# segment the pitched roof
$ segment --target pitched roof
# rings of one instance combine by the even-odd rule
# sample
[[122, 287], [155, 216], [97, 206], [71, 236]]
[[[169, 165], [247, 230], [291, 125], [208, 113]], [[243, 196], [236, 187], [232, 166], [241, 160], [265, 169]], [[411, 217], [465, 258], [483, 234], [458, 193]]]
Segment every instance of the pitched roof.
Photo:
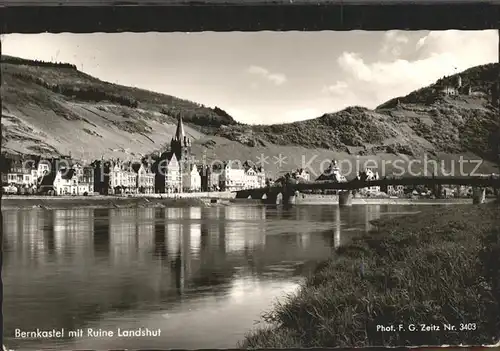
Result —
[[369, 169], [366, 170], [361, 172], [360, 171], [358, 175], [359, 179], [364, 181], [367, 180], [376, 180], [378, 177], [378, 172], [374, 172], [373, 170]]
[[83, 174], [86, 175], [93, 175], [94, 171], [95, 170], [91, 167], [83, 167]]
[[234, 160], [230, 160], [224, 163], [224, 167], [227, 168], [225, 167], [232, 169], [244, 169], [244, 167], [240, 162], [232, 161]]
[[329, 166], [316, 180], [319, 181], [325, 181], [342, 182], [346, 181], [345, 177], [341, 174], [340, 170], [336, 161], [337, 160], [332, 160]]
[[139, 171], [142, 165], [143, 164], [139, 162], [135, 162], [133, 163], [132, 164], [132, 169], [135, 173], [139, 173]]
[[132, 169], [135, 173], [139, 173], [139, 172], [142, 166], [146, 172], [152, 172], [153, 164], [149, 164], [146, 160], [140, 160], [142, 161], [134, 162], [132, 164]]
[[54, 172], [50, 172], [46, 174], [41, 176], [38, 180], [40, 183], [40, 185], [46, 185], [44, 186], [50, 185], [51, 187], [54, 183], [55, 177], [56, 177], [56, 173]]
[[171, 167], [178, 167], [179, 163], [175, 154], [176, 153], [172, 153], [172, 154], [169, 160], [168, 161], [168, 166]]
[[189, 164], [189, 168], [190, 172], [192, 172], [196, 170], [198, 173], [201, 169], [202, 171], [202, 168], [197, 166], [198, 165], [193, 164]]
[[179, 113], [177, 128], [176, 127], [176, 132], [173, 140], [180, 141], [184, 140], [184, 136], [185, 136], [182, 119], [182, 117]]
[[7, 172], [19, 172], [23, 174], [29, 174], [33, 168], [33, 167], [32, 163], [28, 162], [24, 162], [16, 159], [17, 160], [12, 160], [8, 166], [8, 168]]
[[61, 178], [65, 180], [71, 180], [74, 176], [76, 172], [76, 170], [72, 168], [66, 169], [67, 168], [62, 168], [58, 171], [61, 173]]
[[345, 179], [341, 174], [337, 173], [328, 173], [326, 172], [322, 174], [315, 180], [320, 181], [326, 181], [341, 182], [345, 181]]

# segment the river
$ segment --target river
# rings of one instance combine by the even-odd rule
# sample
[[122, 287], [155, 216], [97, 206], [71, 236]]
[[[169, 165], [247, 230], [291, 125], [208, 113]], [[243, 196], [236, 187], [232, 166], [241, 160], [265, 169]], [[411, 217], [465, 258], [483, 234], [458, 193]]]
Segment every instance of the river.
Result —
[[[3, 288], [4, 342], [8, 347], [18, 350], [62, 349], [173, 348], [233, 348], [253, 326], [263, 312], [270, 309], [275, 300], [295, 291], [302, 278], [312, 267], [312, 262], [330, 257], [338, 246], [370, 229], [370, 221], [380, 217], [415, 213], [425, 205], [371, 205], [342, 208], [335, 206], [299, 206], [289, 209], [273, 207], [240, 205], [223, 207], [99, 209], [31, 210], [3, 211]], [[36, 331], [37, 327], [42, 331], [64, 328], [64, 336], [57, 338], [25, 339], [15, 338], [15, 331]], [[160, 332], [158, 336], [126, 337], [116, 335], [118, 329], [125, 330], [142, 328]], [[87, 336], [87, 328], [104, 331], [114, 331], [114, 336]], [[83, 330], [83, 336], [69, 337], [69, 331]]]

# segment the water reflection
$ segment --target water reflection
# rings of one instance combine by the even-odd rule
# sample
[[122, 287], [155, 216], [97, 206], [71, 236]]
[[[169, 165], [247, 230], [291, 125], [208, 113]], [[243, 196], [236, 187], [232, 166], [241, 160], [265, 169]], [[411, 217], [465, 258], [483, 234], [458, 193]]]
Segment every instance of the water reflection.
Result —
[[154, 238], [156, 217], [155, 216], [155, 208], [145, 208], [141, 211], [136, 211], [136, 215], [135, 238], [136, 244], [138, 257], [138, 261], [143, 262], [148, 260], [149, 256], [153, 249]]
[[[152, 340], [141, 339], [141, 347], [193, 347], [233, 347], [274, 298], [281, 294], [285, 286], [292, 290], [301, 275], [302, 262], [331, 257], [333, 250], [371, 226], [368, 222], [381, 216], [381, 206], [342, 208], [335, 206], [299, 206], [292, 208], [253, 206], [230, 206], [203, 208], [161, 208], [3, 211], [3, 228], [4, 261], [3, 269], [5, 334], [8, 346], [27, 348], [50, 347], [64, 349], [88, 346], [75, 339], [24, 341], [13, 339], [13, 328], [29, 329], [40, 328], [83, 328], [89, 325], [128, 325], [131, 318], [137, 324], [150, 323], [169, 331], [164, 338]], [[198, 328], [174, 327], [157, 314], [175, 316], [189, 325], [198, 323], [213, 308], [224, 312], [222, 317], [210, 321], [213, 325]], [[98, 348], [122, 348], [129, 345], [118, 339], [111, 339]], [[383, 205], [385, 212], [397, 213], [400, 209], [393, 206], [389, 212]], [[207, 346], [206, 339], [214, 343]]]
[[335, 223], [334, 242], [333, 246], [336, 250], [340, 245], [341, 225], [341, 218], [340, 207], [337, 206], [336, 208], [335, 215]]
[[381, 205], [373, 205], [371, 206], [365, 206], [365, 231], [369, 231], [373, 229], [373, 225], [370, 222], [381, 217]]
[[110, 242], [111, 252], [110, 250], [111, 265], [120, 266], [134, 265], [137, 257], [135, 255], [135, 233], [136, 221], [134, 209], [113, 209], [109, 211]]
[[265, 221], [266, 217], [265, 212], [265, 208], [253, 207], [225, 207], [223, 217], [227, 224], [225, 225], [224, 238], [228, 237], [229, 239], [224, 241], [225, 248], [228, 253], [234, 253], [251, 250], [265, 245]]
[[189, 231], [189, 239], [190, 245], [191, 255], [198, 256], [199, 254], [201, 242], [201, 225], [202, 213], [201, 208], [194, 207], [189, 209], [189, 214], [190, 224], [188, 225]]

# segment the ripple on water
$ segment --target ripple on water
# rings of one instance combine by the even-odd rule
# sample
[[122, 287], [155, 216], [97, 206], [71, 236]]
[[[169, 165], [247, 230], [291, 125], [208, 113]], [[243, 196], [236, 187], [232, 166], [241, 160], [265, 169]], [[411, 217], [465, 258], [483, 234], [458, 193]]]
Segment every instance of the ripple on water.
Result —
[[396, 212], [381, 212], [380, 215], [391, 215], [391, 216], [406, 215], [417, 214], [421, 212], [422, 211], [398, 211]]
[[283, 221], [271, 222], [266, 222], [266, 235], [273, 235], [294, 234], [308, 232], [321, 231], [328, 230], [332, 229], [335, 224], [334, 222], [305, 222], [305, 223], [289, 220], [281, 220]]

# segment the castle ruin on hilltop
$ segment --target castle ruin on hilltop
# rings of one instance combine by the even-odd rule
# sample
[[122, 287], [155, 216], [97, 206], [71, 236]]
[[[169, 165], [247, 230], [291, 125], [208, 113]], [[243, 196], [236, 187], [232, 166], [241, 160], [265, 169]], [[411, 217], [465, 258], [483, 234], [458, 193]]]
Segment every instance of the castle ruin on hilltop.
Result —
[[447, 77], [444, 78], [442, 83], [437, 85], [435, 91], [437, 94], [447, 96], [469, 95], [473, 94], [472, 88], [470, 84], [462, 84], [462, 79], [459, 75], [454, 79], [454, 83], [451, 84], [443, 82]]

